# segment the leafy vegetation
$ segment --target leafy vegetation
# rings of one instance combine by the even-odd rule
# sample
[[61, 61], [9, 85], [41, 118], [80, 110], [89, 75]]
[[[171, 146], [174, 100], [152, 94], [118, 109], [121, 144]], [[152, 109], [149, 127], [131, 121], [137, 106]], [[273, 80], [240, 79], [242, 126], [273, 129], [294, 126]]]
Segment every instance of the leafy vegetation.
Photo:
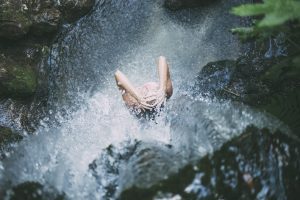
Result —
[[283, 79], [300, 77], [300, 4], [300, 0], [263, 0], [263, 3], [247, 4], [232, 8], [231, 12], [236, 15], [244, 17], [249, 16], [253, 17], [253, 26], [249, 27], [240, 27], [232, 29], [232, 32], [237, 34], [244, 41], [251, 39], [255, 39], [260, 42], [264, 41], [268, 38], [275, 38], [279, 33], [284, 35], [286, 46], [288, 50], [288, 56], [284, 58], [280, 59], [280, 61], [265, 74], [264, 78], [280, 81]]
[[[286, 28], [286, 23], [291, 21], [300, 20], [300, 0], [264, 0], [263, 3], [253, 4], [247, 4], [236, 7], [233, 8], [231, 12], [236, 15], [245, 17], [246, 16], [263, 16], [262, 18], [254, 21], [254, 26], [250, 27], [237, 28], [233, 29], [233, 32], [237, 33], [244, 38], [251, 36], [269, 36], [275, 33], [280, 31], [284, 31], [287, 27]], [[298, 22], [296, 26], [299, 26]]]

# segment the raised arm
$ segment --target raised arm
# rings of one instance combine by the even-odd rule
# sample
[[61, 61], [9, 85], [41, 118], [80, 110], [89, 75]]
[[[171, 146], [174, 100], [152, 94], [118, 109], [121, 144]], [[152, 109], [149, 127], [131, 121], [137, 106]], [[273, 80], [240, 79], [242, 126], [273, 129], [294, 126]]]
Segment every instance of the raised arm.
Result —
[[136, 89], [131, 83], [128, 79], [121, 71], [117, 70], [115, 73], [115, 77], [116, 81], [118, 87], [124, 90], [130, 94], [137, 100], [141, 98], [137, 90]]
[[161, 56], [160, 56], [157, 61], [157, 65], [159, 77], [159, 88], [157, 92], [153, 94], [151, 94], [146, 97], [146, 101], [149, 102], [155, 100], [154, 104], [152, 104], [153, 106], [158, 107], [159, 107], [165, 102], [166, 98], [168, 98], [172, 95], [173, 91], [172, 84], [170, 77], [169, 68], [165, 57]]
[[117, 70], [115, 73], [115, 79], [118, 87], [121, 89], [126, 90], [124, 91], [130, 94], [130, 95], [136, 99], [142, 109], [151, 109], [154, 107], [149, 104], [146, 103], [146, 102], [129, 80], [121, 71]]
[[158, 59], [157, 64], [159, 76], [159, 84], [160, 90], [165, 92], [167, 97], [169, 97], [171, 96], [173, 92], [172, 83], [170, 77], [169, 67], [165, 57], [161, 56]]

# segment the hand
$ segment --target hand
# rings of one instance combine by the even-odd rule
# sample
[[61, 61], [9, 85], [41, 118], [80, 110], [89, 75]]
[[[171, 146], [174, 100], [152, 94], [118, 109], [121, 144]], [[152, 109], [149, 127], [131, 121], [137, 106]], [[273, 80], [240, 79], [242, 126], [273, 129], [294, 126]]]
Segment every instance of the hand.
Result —
[[138, 100], [139, 106], [143, 111], [147, 110], [151, 110], [154, 109], [155, 106], [151, 105], [148, 103], [147, 102], [143, 97], [142, 99], [140, 99]]
[[138, 103], [138, 107], [142, 110], [144, 111], [146, 110], [150, 110], [154, 109], [154, 106], [150, 104], [146, 101], [144, 97], [141, 97], [141, 95], [138, 95], [136, 99]]

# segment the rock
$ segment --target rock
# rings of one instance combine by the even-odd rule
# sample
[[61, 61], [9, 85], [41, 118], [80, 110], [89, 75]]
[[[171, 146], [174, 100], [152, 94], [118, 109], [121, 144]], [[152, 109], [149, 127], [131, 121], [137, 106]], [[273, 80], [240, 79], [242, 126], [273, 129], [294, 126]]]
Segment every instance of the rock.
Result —
[[0, 4], [0, 38], [2, 38], [14, 40], [19, 39], [26, 35], [28, 32], [32, 23], [27, 14], [20, 9], [14, 7], [12, 2], [8, 1], [7, 2], [1, 3]]
[[0, 63], [0, 98], [8, 97], [13, 98], [24, 98], [33, 97], [31, 96], [35, 93], [37, 86], [37, 78], [35, 73], [31, 67], [29, 66], [23, 66], [6, 64]]
[[65, 0], [61, 2], [60, 9], [63, 14], [65, 20], [69, 22], [73, 22], [89, 12], [94, 5], [95, 4], [95, 0]]
[[160, 143], [152, 143], [139, 141], [135, 141], [129, 144], [127, 142], [117, 149], [115, 146], [109, 146], [100, 157], [100, 158], [94, 161], [89, 166], [91, 173], [95, 178], [99, 185], [105, 191], [105, 198], [109, 199], [116, 196], [120, 191], [133, 186], [136, 187], [148, 187], [161, 180], [164, 179], [167, 174], [173, 173], [178, 170], [178, 164], [182, 159], [180, 155], [176, 155], [171, 146]]
[[66, 199], [65, 194], [61, 194], [57, 192], [58, 191], [51, 187], [45, 187], [39, 183], [37, 182], [24, 182], [14, 187], [6, 192], [5, 199], [14, 200], [62, 200]]
[[52, 8], [48, 9], [46, 9], [42, 11], [43, 12], [37, 14], [32, 17], [33, 23], [31, 29], [32, 34], [40, 36], [42, 36], [45, 34], [54, 33], [57, 31], [60, 24], [61, 18], [61, 13], [58, 9]]
[[[197, 76], [195, 83], [192, 87], [191, 90], [194, 96], [207, 96], [212, 98], [216, 97], [220, 99], [239, 101], [254, 107], [268, 112], [278, 118], [289, 126], [295, 134], [299, 135], [300, 121], [300, 104], [299, 100], [300, 90], [300, 79], [296, 68], [288, 72], [285, 67], [286, 73], [281, 73], [274, 78], [266, 76], [274, 71], [284, 71], [281, 66], [278, 70], [278, 63], [284, 64], [285, 57], [281, 57], [269, 59], [257, 54], [248, 54], [250, 55], [242, 56], [236, 60], [227, 60], [208, 63]], [[289, 66], [288, 63], [283, 66]], [[291, 77], [290, 74], [296, 74]]]
[[184, 8], [189, 8], [203, 6], [210, 4], [216, 1], [217, 0], [210, 0], [212, 1], [206, 0], [165, 0], [164, 2], [164, 6], [169, 9], [172, 10], [178, 10]]
[[166, 198], [171, 199], [222, 199], [226, 200], [235, 199], [296, 199], [300, 194], [299, 188], [300, 186], [300, 170], [299, 165], [300, 143], [299, 139], [280, 132], [271, 133], [268, 129], [260, 129], [250, 126], [245, 130], [243, 134], [233, 139], [225, 144], [217, 151], [210, 155], [205, 156], [194, 164], [190, 164], [182, 169], [177, 173], [164, 180], [150, 187], [146, 188], [131, 187], [127, 190], [123, 191], [119, 199], [124, 199], [128, 200], [135, 199], [162, 199]]
[[215, 62], [211, 62], [204, 66], [201, 71], [198, 75], [196, 79], [196, 82], [193, 89], [194, 93], [194, 95], [198, 95], [201, 90], [202, 95], [203, 94], [208, 95], [216, 95], [216, 93], [222, 93], [224, 89], [228, 87], [231, 82], [231, 80], [236, 69], [236, 61], [232, 60], [222, 60]]
[[[48, 91], [48, 73], [47, 69], [40, 65], [43, 60], [49, 53], [49, 47], [52, 43], [53, 39], [64, 21], [73, 22], [81, 17], [85, 14], [93, 7], [95, 0], [66, 0], [62, 1], [52, 0], [0, 0], [0, 97], [1, 103], [6, 102], [10, 102], [5, 104], [5, 112], [17, 112], [11, 114], [14, 116], [23, 116], [17, 118], [22, 120], [19, 124], [28, 131], [33, 131], [31, 124], [38, 120], [38, 115], [46, 106]], [[18, 105], [12, 109], [13, 105]], [[16, 107], [21, 109], [15, 109]]]

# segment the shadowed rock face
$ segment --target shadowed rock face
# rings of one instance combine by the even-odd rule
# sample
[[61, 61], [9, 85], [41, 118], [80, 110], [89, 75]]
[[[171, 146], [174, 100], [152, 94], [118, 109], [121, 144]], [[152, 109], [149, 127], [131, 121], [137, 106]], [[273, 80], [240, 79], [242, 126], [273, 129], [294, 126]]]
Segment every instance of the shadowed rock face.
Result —
[[277, 131], [273, 133], [266, 129], [261, 130], [254, 127], [249, 127], [243, 134], [226, 143], [217, 151], [210, 156], [204, 157], [194, 165], [189, 165], [180, 170], [176, 175], [171, 176], [166, 180], [160, 182], [149, 188], [132, 187], [122, 193], [120, 199], [140, 199], [167, 198], [196, 199], [291, 199], [295, 199], [299, 196], [300, 178], [300, 163], [298, 158], [300, 151], [300, 144], [299, 140]]

